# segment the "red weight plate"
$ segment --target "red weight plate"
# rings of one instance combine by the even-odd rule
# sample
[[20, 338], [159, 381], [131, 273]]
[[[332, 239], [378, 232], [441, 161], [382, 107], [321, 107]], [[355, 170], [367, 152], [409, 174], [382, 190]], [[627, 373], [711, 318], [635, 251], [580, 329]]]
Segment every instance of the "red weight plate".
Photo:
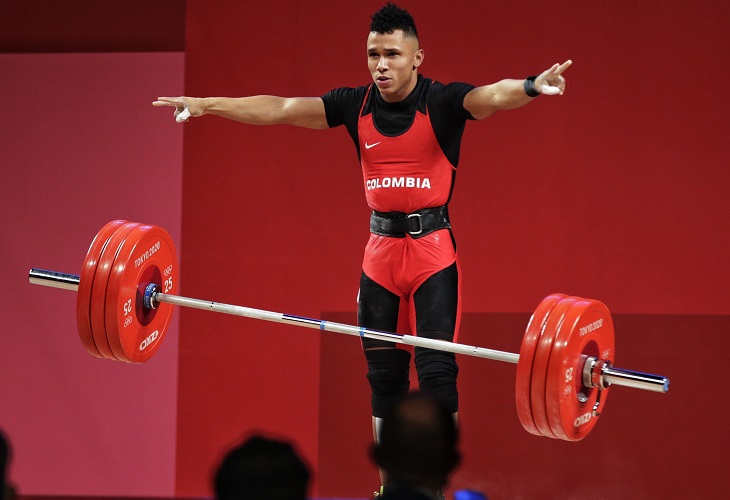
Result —
[[103, 358], [94, 341], [91, 326], [90, 312], [91, 308], [91, 297], [93, 282], [99, 259], [110, 238], [116, 230], [127, 221], [121, 220], [115, 220], [106, 224], [96, 235], [90, 246], [81, 269], [79, 286], [77, 292], [77, 327], [82, 344], [90, 354], [96, 357]]
[[117, 229], [110, 238], [100, 257], [94, 279], [91, 296], [91, 328], [95, 344], [102, 356], [112, 360], [118, 360], [109, 345], [106, 332], [104, 312], [105, 299], [108, 292], [109, 276], [116, 256], [124, 240], [138, 224], [128, 222]]
[[110, 277], [105, 309], [107, 338], [114, 353], [121, 360], [133, 363], [140, 363], [148, 360], [160, 346], [169, 326], [172, 316], [173, 308], [171, 304], [160, 303], [156, 309], [147, 309], [143, 303], [144, 294], [146, 286], [151, 283], [157, 284], [162, 293], [176, 294], [178, 278], [177, 256], [171, 236], [164, 229], [154, 226], [142, 225], [133, 229], [124, 242], [116, 258]]
[[561, 294], [552, 294], [543, 299], [531, 317], [524, 335], [519, 354], [519, 360], [517, 365], [516, 386], [516, 400], [518, 416], [524, 428], [529, 432], [536, 435], [543, 435], [535, 426], [531, 408], [531, 377], [535, 351], [549, 314], [557, 303], [567, 295]]
[[613, 323], [609, 311], [605, 305], [598, 301], [585, 299], [575, 303], [567, 313], [559, 328], [550, 358], [546, 384], [546, 399], [548, 418], [550, 427], [558, 438], [570, 441], [582, 440], [592, 429], [598, 421], [592, 410], [600, 396], [599, 412], [603, 410], [609, 389], [601, 390], [584, 386], [582, 376], [586, 356], [612, 361], [615, 347]]
[[554, 434], [550, 428], [547, 416], [545, 397], [547, 370], [555, 337], [566, 313], [578, 298], [574, 297], [566, 297], [559, 301], [550, 313], [544, 327], [535, 351], [531, 380], [531, 409], [535, 425], [542, 435], [555, 438]]

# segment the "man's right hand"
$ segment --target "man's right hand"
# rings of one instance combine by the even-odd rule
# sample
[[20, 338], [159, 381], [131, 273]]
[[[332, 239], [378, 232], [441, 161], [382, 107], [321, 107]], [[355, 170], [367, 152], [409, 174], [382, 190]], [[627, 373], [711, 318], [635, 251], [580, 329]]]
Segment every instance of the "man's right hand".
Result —
[[158, 100], [153, 102], [153, 106], [175, 106], [174, 116], [177, 122], [187, 122], [190, 117], [195, 117], [202, 116], [205, 111], [205, 98], [195, 98], [180, 96], [182, 97], [158, 97]]

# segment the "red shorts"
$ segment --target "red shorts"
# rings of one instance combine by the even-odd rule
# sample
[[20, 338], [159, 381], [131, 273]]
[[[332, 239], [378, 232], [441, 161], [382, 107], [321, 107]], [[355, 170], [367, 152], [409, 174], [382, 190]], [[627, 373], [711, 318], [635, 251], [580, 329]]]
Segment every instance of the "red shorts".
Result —
[[[455, 263], [460, 275], [460, 264], [449, 229], [441, 229], [417, 239], [407, 236], [399, 238], [376, 235], [371, 233], [365, 252], [363, 263], [363, 272], [371, 279], [392, 293], [400, 297], [409, 304], [408, 318], [410, 325], [416, 325], [415, 318], [416, 313], [413, 302], [409, 300], [418, 288], [431, 276]], [[459, 281], [459, 289], [455, 291], [460, 309], [461, 286]], [[454, 333], [454, 341], [458, 333], [458, 318], [457, 329]]]
[[393, 293], [400, 296], [405, 297], [412, 295], [419, 286], [433, 274], [449, 266], [458, 260], [449, 230], [442, 229], [417, 239], [407, 236], [400, 238], [382, 236], [371, 233], [365, 252], [363, 263], [363, 270], [366, 275]]

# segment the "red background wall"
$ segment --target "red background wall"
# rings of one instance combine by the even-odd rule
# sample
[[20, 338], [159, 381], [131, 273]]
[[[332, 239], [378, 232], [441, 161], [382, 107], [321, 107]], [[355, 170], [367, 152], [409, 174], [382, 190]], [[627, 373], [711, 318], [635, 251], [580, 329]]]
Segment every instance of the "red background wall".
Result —
[[175, 316], [165, 345], [152, 362], [135, 366], [98, 359], [87, 354], [76, 333], [75, 293], [28, 285], [28, 270], [33, 266], [78, 274], [92, 238], [106, 222], [118, 218], [161, 225], [180, 241], [182, 174], [182, 129], [166, 127], [170, 116], [155, 113], [150, 104], [160, 89], [182, 94], [184, 61], [184, 2], [177, 0], [82, 1], [30, 0], [0, 3], [0, 94], [4, 96], [0, 124], [0, 270], [7, 284], [0, 291], [0, 426], [12, 442], [11, 477], [21, 495], [51, 495], [140, 497], [145, 496], [168, 497], [174, 495], [177, 399], [178, 323]]
[[[677, 490], [712, 496], [720, 485], [706, 479], [722, 472], [728, 433], [696, 409], [696, 398], [720, 372], [716, 360], [727, 359], [729, 178], [723, 140], [729, 97], [713, 83], [728, 79], [717, 48], [727, 46], [728, 7], [722, 2], [646, 4], [631, 2], [590, 3], [566, 1], [531, 5], [483, 2], [400, 2], [415, 15], [426, 56], [421, 72], [436, 79], [487, 83], [506, 77], [523, 77], [572, 57], [567, 93], [561, 98], [539, 98], [530, 106], [467, 127], [452, 208], [456, 236], [464, 267], [464, 342], [516, 350], [530, 312], [545, 295], [557, 291], [602, 299], [617, 315], [619, 366], [671, 375], [675, 385], [667, 396], [615, 389], [605, 419], [582, 444], [538, 439], [520, 430], [513, 404], [514, 366], [463, 358], [461, 386], [465, 460], [453, 486], [478, 486], [495, 498], [583, 496], [601, 489], [607, 498], [672, 496]], [[183, 239], [186, 293], [296, 314], [354, 320], [356, 288], [368, 217], [353, 145], [344, 130], [312, 131], [284, 127], [256, 128], [206, 117], [185, 125]], [[177, 492], [190, 495], [203, 491], [204, 468], [241, 428], [263, 428], [294, 436], [317, 469], [317, 493], [323, 496], [366, 496], [377, 483], [376, 473], [365, 457], [369, 436], [365, 366], [356, 341], [194, 311], [181, 311], [180, 406], [189, 410], [179, 415]], [[186, 91], [189, 95], [321, 95], [335, 86], [367, 83], [365, 43], [369, 17], [383, 2], [338, 3], [281, 1], [259, 4], [187, 2]], [[681, 459], [689, 454], [699, 460], [696, 469]]]
[[167, 117], [150, 115], [150, 87], [168, 86], [182, 91], [183, 55], [178, 53], [106, 53], [30, 54], [0, 54], [0, 94], [6, 96], [4, 117], [0, 122], [0, 147], [2, 218], [0, 242], [0, 272], [5, 278], [1, 303], [3, 326], [0, 336], [0, 425], [13, 443], [12, 476], [22, 494], [97, 494], [170, 496], [174, 490], [175, 422], [177, 407], [177, 319], [173, 323], [166, 346], [152, 362], [137, 366], [94, 358], [86, 353], [76, 331], [76, 293], [28, 285], [28, 270], [34, 266], [78, 275], [92, 238], [105, 223], [114, 219], [144, 221], [166, 227], [178, 242], [180, 237], [182, 130], [171, 128], [160, 129]]
[[[564, 1], [535, 5], [400, 2], [415, 15], [426, 57], [422, 73], [443, 81], [460, 80], [482, 85], [505, 77], [520, 78], [571, 57], [567, 93], [561, 98], [540, 97], [531, 106], [467, 125], [452, 211], [464, 272], [463, 342], [516, 352], [531, 310], [545, 295], [557, 291], [602, 299], [615, 314], [619, 366], [670, 375], [673, 385], [667, 396], [615, 388], [603, 420], [581, 444], [536, 438], [520, 428], [514, 409], [514, 365], [460, 357], [464, 461], [452, 487], [475, 487], [495, 498], [571, 497], [652, 498], [682, 494], [710, 498], [719, 496], [727, 469], [728, 435], [720, 418], [729, 408], [718, 392], [728, 355], [730, 324], [728, 281], [730, 182], [723, 139], [729, 99], [722, 86], [730, 72], [723, 60], [730, 9], [724, 2], [641, 4], [625, 1], [604, 4]], [[367, 233], [367, 211], [353, 145], [344, 130], [312, 131], [285, 127], [253, 128], [204, 116], [180, 127], [162, 110], [147, 109], [147, 146], [158, 145], [166, 135], [184, 132], [181, 220], [182, 295], [353, 323], [359, 265]], [[224, 448], [255, 429], [293, 438], [315, 471], [314, 497], [365, 497], [377, 484], [377, 473], [365, 456], [370, 439], [365, 366], [356, 339], [185, 309], [180, 314], [176, 414], [174, 443], [162, 444], [166, 470], [158, 476], [167, 486], [134, 485], [134, 495], [206, 495], [210, 471]], [[189, 95], [320, 95], [334, 87], [367, 83], [364, 46], [369, 16], [382, 2], [342, 3], [283, 0], [264, 3], [189, 0], [185, 5], [185, 93]], [[42, 478], [53, 465], [23, 460], [25, 438], [20, 439], [14, 471], [27, 493], [125, 494], [121, 486], [80, 489], [73, 474], [52, 490]], [[33, 408], [0, 406], [0, 426], [12, 418], [11, 436], [31, 434]], [[41, 408], [48, 395], [36, 385], [24, 386], [3, 367], [3, 396], [19, 390]], [[30, 295], [52, 303], [66, 292], [31, 290], [10, 304], [26, 317], [38, 309]], [[78, 258], [90, 238], [71, 234], [53, 239]], [[136, 84], [150, 95], [180, 93], [178, 86], [159, 82]], [[139, 193], [123, 196], [119, 213], [149, 201]], [[32, 222], [19, 210], [2, 222], [15, 235], [19, 221]], [[63, 200], [56, 213], [66, 218], [80, 211], [75, 202]], [[97, 403], [86, 401], [68, 414], [93, 416]], [[2, 252], [12, 269], [25, 267], [22, 260], [7, 260], [12, 244], [5, 238]], [[133, 412], [151, 412], [156, 404], [135, 398]], [[116, 456], [115, 446], [102, 444], [94, 453]], [[173, 339], [157, 356], [176, 355]], [[80, 378], [92, 372], [74, 359]], [[129, 473], [125, 466], [112, 462], [108, 470]], [[152, 451], [135, 449], [135, 456], [151, 459]], [[137, 219], [166, 225], [149, 217], [144, 209]], [[40, 325], [37, 330], [51, 336], [54, 326]], [[22, 355], [3, 348], [3, 359]], [[32, 361], [31, 370], [40, 370], [46, 361]], [[55, 430], [46, 439], [64, 444]], [[37, 232], [26, 237], [40, 245]], [[4, 201], [17, 189], [3, 191]]]

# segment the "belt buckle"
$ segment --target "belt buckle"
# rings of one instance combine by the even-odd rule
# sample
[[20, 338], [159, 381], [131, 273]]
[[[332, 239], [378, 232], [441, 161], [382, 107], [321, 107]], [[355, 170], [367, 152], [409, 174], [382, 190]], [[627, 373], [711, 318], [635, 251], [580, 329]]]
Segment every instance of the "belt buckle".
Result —
[[414, 213], [407, 215], [407, 216], [409, 228], [411, 227], [411, 223], [410, 219], [415, 218], [413, 217], [418, 217], [418, 230], [416, 231], [408, 230], [407, 233], [411, 235], [417, 235], [422, 233], [422, 228], [420, 219], [422, 214], [418, 213]]

